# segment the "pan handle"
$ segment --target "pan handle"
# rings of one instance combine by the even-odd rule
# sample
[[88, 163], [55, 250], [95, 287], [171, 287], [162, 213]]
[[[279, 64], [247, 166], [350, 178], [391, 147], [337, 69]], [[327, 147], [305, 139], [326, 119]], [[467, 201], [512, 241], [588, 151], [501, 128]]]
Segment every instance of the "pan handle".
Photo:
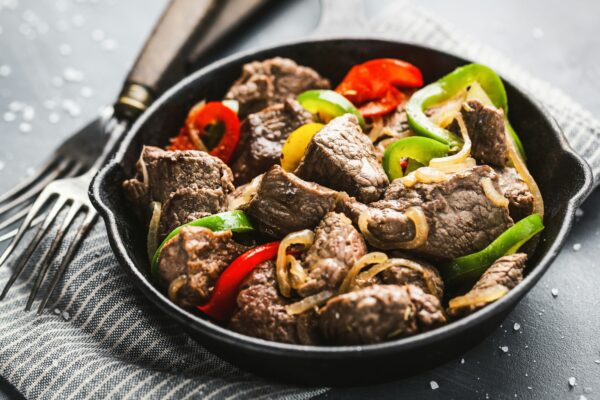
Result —
[[151, 104], [155, 97], [171, 83], [174, 77], [182, 75], [187, 57], [183, 56], [191, 51], [198, 37], [209, 22], [215, 8], [216, 0], [171, 0], [159, 20], [130, 71], [119, 97], [114, 107], [117, 118], [132, 120], [136, 118]]

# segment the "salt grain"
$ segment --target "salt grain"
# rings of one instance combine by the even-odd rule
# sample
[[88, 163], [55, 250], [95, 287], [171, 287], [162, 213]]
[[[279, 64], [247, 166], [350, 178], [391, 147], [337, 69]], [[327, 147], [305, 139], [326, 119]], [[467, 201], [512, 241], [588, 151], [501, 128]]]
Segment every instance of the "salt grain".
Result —
[[439, 388], [439, 386], [437, 382], [435, 381], [430, 381], [430, 386], [432, 390], [435, 390]]
[[503, 351], [501, 352], [507, 353], [509, 350], [508, 346], [502, 346], [499, 348]]
[[55, 76], [51, 78], [51, 82], [53, 86], [57, 87], [61, 87], [64, 83], [64, 80], [59, 76]]
[[68, 99], [62, 101], [62, 107], [70, 116], [75, 117], [79, 116], [81, 112], [81, 108], [77, 103], [72, 100]]
[[600, 365], [600, 359], [594, 361], [595, 363]]
[[532, 34], [534, 38], [539, 39], [543, 38], [544, 36], [544, 32], [541, 28], [537, 27], [536, 27], [532, 30]]
[[465, 359], [463, 358], [462, 357], [460, 363], [463, 364], [465, 363]]
[[10, 76], [11, 72], [12, 72], [10, 66], [5, 64], [4, 65], [0, 65], [0, 77], [6, 77]]
[[30, 123], [26, 122], [23, 122], [19, 124], [19, 131], [23, 133], [26, 133], [31, 132], [32, 128], [32, 126]]
[[61, 313], [60, 309], [56, 308], [53, 310], [54, 314], [58, 315], [62, 314]]
[[69, 44], [63, 43], [61, 44], [60, 44], [58, 49], [61, 56], [67, 56], [71, 54], [72, 52], [72, 48]]
[[578, 251], [581, 249], [582, 245], [579, 243], [577, 243], [573, 245], [573, 250], [577, 252]]
[[60, 116], [58, 113], [54, 112], [53, 112], [48, 115], [48, 120], [49, 122], [54, 124], [59, 122], [60, 120]]
[[84, 78], [84, 73], [76, 69], [69, 67], [70, 68], [66, 68], [63, 72], [63, 77], [65, 81], [70, 82], [81, 82]]
[[569, 378], [568, 379], [568, 383], [571, 388], [574, 388], [572, 387], [576, 386], [576, 379], [575, 377], [571, 377]]
[[587, 400], [587, 397], [584, 395], [580, 395], [579, 400]]
[[0, 171], [2, 171], [4, 169], [5, 165], [6, 164], [2, 161], [0, 161]]
[[5, 112], [3, 116], [3, 120], [6, 122], [11, 122], [15, 120], [16, 118], [16, 114], [10, 111], [6, 112]]
[[31, 106], [25, 106], [23, 109], [22, 116], [23, 120], [28, 121], [34, 120], [33, 119], [35, 115], [35, 109]]
[[513, 326], [513, 330], [516, 331], [518, 331], [520, 328], [521, 327], [519, 323], [515, 322]]
[[575, 217], [577, 218], [581, 218], [584, 214], [584, 212], [581, 208], [577, 208], [575, 213]]
[[552, 288], [551, 291], [552, 296], [556, 298], [558, 296], [559, 292], [560, 291], [556, 288]]
[[111, 39], [107, 39], [103, 41], [101, 45], [104, 50], [111, 51], [115, 50], [117, 46], [117, 42], [115, 40]]
[[96, 29], [92, 31], [91, 36], [94, 41], [101, 41], [105, 38], [105, 34], [103, 30], [100, 29]]
[[21, 102], [17, 101], [11, 101], [8, 106], [9, 110], [14, 112], [21, 111], [25, 105]]
[[93, 93], [93, 89], [92, 88], [88, 86], [85, 86], [81, 88], [80, 92], [81, 96], [85, 98], [89, 98], [92, 97]]
[[82, 14], [77, 14], [72, 17], [71, 21], [74, 27], [82, 27], [85, 23], [85, 19]]
[[67, 311], [63, 311], [62, 313], [62, 317], [65, 321], [69, 321], [70, 317], [70, 315]]

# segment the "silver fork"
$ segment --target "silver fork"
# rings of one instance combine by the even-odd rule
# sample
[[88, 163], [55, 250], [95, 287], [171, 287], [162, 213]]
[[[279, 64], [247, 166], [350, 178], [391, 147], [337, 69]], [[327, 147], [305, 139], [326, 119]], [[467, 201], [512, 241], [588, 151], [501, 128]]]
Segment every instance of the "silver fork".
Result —
[[79, 214], [83, 214], [83, 220], [78, 229], [50, 283], [47, 291], [38, 308], [38, 314], [42, 313], [51, 295], [67, 268], [83, 239], [97, 218], [97, 213], [91, 204], [88, 195], [88, 188], [95, 174], [107, 158], [118, 139], [127, 127], [127, 122], [111, 118], [105, 121], [105, 128], [108, 138], [101, 154], [87, 171], [82, 176], [53, 180], [43, 189], [27, 213], [15, 236], [0, 258], [0, 267], [3, 266], [32, 224], [36, 215], [45, 208], [50, 208], [30, 243], [17, 259], [14, 270], [12, 274], [0, 295], [0, 300], [4, 299], [10, 289], [27, 265], [36, 249], [50, 230], [58, 216], [63, 210], [66, 214], [49, 246], [37, 261], [38, 267], [37, 275], [25, 308], [28, 312], [32, 305], [56, 254], [64, 238]]

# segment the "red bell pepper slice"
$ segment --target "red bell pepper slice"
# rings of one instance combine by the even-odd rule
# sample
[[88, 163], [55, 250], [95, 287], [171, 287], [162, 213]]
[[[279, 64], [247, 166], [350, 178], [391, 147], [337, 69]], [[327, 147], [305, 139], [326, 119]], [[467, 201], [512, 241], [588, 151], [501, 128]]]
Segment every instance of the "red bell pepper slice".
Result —
[[198, 150], [191, 139], [191, 135], [195, 135], [200, 139], [206, 134], [206, 130], [209, 126], [220, 123], [223, 124], [224, 131], [218, 143], [208, 153], [219, 158], [226, 163], [230, 161], [234, 153], [240, 138], [240, 122], [236, 113], [221, 102], [214, 101], [201, 105], [193, 107], [190, 111], [186, 120], [185, 125], [180, 131], [179, 135], [173, 139], [168, 147], [169, 150], [188, 150], [193, 149]]
[[368, 61], [352, 67], [341, 83], [337, 86], [336, 91], [343, 95], [354, 104], [364, 104], [359, 109], [362, 115], [366, 117], [381, 115], [391, 112], [403, 101], [405, 96], [397, 88], [416, 88], [423, 85], [423, 79], [421, 71], [415, 66], [402, 60], [387, 58], [381, 58]]
[[203, 305], [196, 307], [201, 311], [213, 319], [223, 323], [229, 319], [235, 308], [240, 285], [245, 278], [255, 267], [264, 262], [276, 258], [280, 242], [270, 242], [251, 249], [238, 257], [225, 269], [216, 282], [214, 290], [208, 302]]

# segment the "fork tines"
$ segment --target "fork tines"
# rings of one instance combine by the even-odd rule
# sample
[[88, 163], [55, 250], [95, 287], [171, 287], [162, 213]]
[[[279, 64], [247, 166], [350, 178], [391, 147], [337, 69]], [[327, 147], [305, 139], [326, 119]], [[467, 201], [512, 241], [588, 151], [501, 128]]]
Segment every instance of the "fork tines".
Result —
[[17, 259], [13, 272], [0, 296], [0, 301], [4, 298], [14, 283], [23, 271], [41, 242], [47, 235], [61, 211], [66, 213], [49, 247], [45, 249], [42, 255], [37, 261], [38, 269], [36, 278], [25, 309], [30, 310], [32, 305], [56, 254], [66, 234], [79, 214], [85, 214], [83, 220], [73, 241], [69, 246], [64, 257], [53, 278], [39, 308], [38, 313], [42, 312], [59, 280], [64, 273], [67, 267], [83, 238], [92, 225], [97, 215], [86, 197], [79, 198], [62, 194], [68, 184], [76, 183], [78, 178], [52, 182], [48, 185], [31, 206], [11, 243], [0, 257], [0, 268], [4, 265], [11, 254], [22, 239], [26, 231], [31, 227], [35, 217], [45, 207], [50, 209], [31, 241]]

